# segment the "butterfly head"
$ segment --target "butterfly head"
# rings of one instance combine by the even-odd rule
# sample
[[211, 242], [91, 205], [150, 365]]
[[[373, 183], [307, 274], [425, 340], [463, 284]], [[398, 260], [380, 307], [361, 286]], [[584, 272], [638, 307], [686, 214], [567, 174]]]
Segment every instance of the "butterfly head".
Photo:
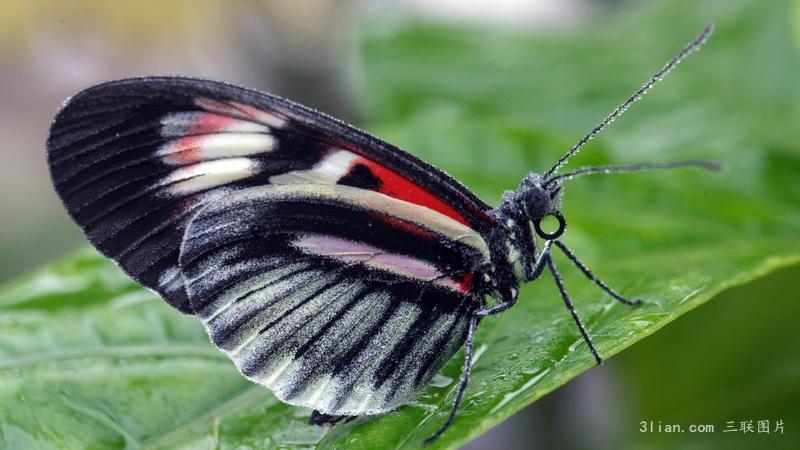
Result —
[[[532, 225], [538, 236], [545, 240], [557, 239], [566, 230], [566, 221], [560, 211], [562, 192], [560, 183], [547, 180], [537, 173], [531, 173], [522, 180], [518, 194], [518, 206], [523, 214]], [[558, 223], [550, 224], [544, 224], [552, 221], [551, 217]]]
[[[537, 258], [537, 237], [546, 241], [557, 240], [566, 230], [566, 221], [560, 210], [562, 193], [559, 181], [550, 180], [537, 173], [530, 173], [522, 181], [517, 191], [508, 191], [504, 193], [502, 201], [494, 213], [503, 225], [497, 229], [504, 231], [497, 234], [503, 244], [495, 246], [503, 257], [510, 265], [509, 271], [512, 275], [513, 281], [517, 284], [529, 281], [536, 277], [535, 262]], [[549, 244], [545, 244], [542, 251], [549, 248]]]

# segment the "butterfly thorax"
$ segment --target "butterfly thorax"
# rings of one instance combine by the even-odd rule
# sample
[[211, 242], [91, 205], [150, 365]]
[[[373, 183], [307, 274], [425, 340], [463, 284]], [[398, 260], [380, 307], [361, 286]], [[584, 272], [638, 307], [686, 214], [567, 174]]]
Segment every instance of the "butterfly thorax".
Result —
[[[557, 183], [546, 183], [539, 174], [532, 173], [524, 178], [518, 191], [506, 191], [499, 206], [491, 212], [501, 225], [492, 239], [493, 259], [495, 261], [498, 280], [498, 286], [509, 285], [516, 287], [535, 278], [534, 267], [537, 254], [536, 235], [540, 234], [539, 223], [544, 217], [551, 215], [561, 216], [559, 212], [561, 188]], [[564, 232], [560, 227], [558, 233]]]

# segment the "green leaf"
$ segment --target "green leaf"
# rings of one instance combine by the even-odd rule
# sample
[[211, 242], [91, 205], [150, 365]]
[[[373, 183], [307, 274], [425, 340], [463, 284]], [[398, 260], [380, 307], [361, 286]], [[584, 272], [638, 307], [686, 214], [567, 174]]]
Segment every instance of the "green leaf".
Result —
[[[577, 307], [601, 354], [607, 359], [722, 291], [800, 260], [800, 183], [800, 128], [800, 69], [787, 2], [732, 1], [699, 3], [686, 1], [650, 2], [604, 18], [579, 31], [504, 32], [425, 25], [382, 26], [368, 29], [362, 44], [372, 130], [457, 176], [492, 204], [531, 170], [542, 171], [703, 27], [705, 19], [716, 21], [718, 30], [709, 44], [572, 161], [571, 166], [701, 157], [724, 161], [729, 167], [724, 174], [682, 171], [581, 178], [565, 186], [564, 213], [570, 225], [564, 240], [606, 283], [647, 303], [635, 310], [609, 300], [562, 259], [557, 259]], [[213, 349], [198, 322], [171, 309], [154, 295], [138, 288], [113, 266], [92, 252], [84, 252], [0, 290], [0, 447], [13, 448], [415, 448], [443, 422], [452, 402], [461, 362], [455, 357], [420, 397], [398, 411], [376, 418], [361, 418], [326, 431], [306, 424], [308, 410], [280, 404], [267, 390], [244, 381], [225, 357]], [[592, 359], [547, 275], [523, 289], [519, 304], [502, 315], [484, 320], [478, 333], [471, 384], [455, 426], [430, 448], [456, 448], [594, 365]]]
[[793, 0], [793, 20], [795, 35], [795, 39], [797, 47], [800, 48], [800, 0]]
[[[774, 272], [752, 283], [726, 291], [707, 304], [615, 358], [616, 375], [624, 382], [625, 395], [619, 398], [621, 405], [614, 419], [620, 423], [622, 438], [612, 448], [663, 450], [679, 448], [708, 449], [731, 448], [760, 448], [796, 450], [800, 441], [792, 425], [799, 421], [800, 383], [800, 337], [790, 321], [800, 316], [800, 303], [795, 295], [785, 295], [795, 288], [800, 274], [800, 264]], [[686, 429], [693, 424], [709, 424], [715, 427], [715, 433], [641, 433], [640, 428], [642, 420], [665, 424], [677, 424]], [[738, 429], [749, 420], [755, 429], [760, 422], [768, 425], [769, 433], [724, 432], [727, 427]], [[780, 422], [784, 423], [785, 432], [779, 432]]]
[[88, 250], [5, 287], [0, 295], [0, 448], [207, 448], [213, 445], [267, 447], [279, 444], [308, 449], [322, 437], [323, 430], [305, 424], [304, 411], [282, 404], [267, 391], [244, 380], [226, 357], [213, 348], [198, 321], [172, 310], [159, 297], [136, 286], [110, 262]]

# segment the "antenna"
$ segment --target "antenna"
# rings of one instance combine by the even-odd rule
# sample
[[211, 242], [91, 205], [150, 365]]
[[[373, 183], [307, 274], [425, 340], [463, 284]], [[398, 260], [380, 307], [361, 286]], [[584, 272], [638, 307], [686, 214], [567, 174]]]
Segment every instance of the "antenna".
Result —
[[568, 180], [577, 177], [590, 174], [628, 173], [632, 172], [691, 167], [715, 171], [721, 171], [725, 168], [723, 164], [715, 161], [701, 160], [680, 160], [682, 161], [662, 162], [653, 162], [629, 164], [617, 165], [593, 166], [583, 167], [579, 169], [553, 176], [546, 181], [545, 186], [560, 180]]
[[708, 38], [713, 32], [714, 28], [714, 24], [708, 24], [699, 35], [690, 42], [673, 58], [658, 71], [632, 95], [620, 105], [592, 129], [555, 163], [553, 167], [542, 176], [546, 180], [550, 179], [567, 160], [579, 151], [584, 144], [585, 144], [600, 132], [609, 124], [624, 113], [631, 105], [637, 101], [655, 84], [666, 76], [669, 72], [689, 55], [698, 49]]

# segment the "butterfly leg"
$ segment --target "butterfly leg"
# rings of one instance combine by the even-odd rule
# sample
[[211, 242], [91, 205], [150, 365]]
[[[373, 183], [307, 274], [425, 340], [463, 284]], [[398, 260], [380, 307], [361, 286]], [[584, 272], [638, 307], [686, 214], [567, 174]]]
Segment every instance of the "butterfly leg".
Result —
[[[531, 274], [528, 281], [538, 278], [541, 274], [546, 266], [546, 262], [550, 255], [551, 241], [545, 241], [543, 248], [536, 260]], [[516, 303], [518, 298], [517, 292], [507, 300], [501, 302], [491, 307], [476, 311], [476, 315], [483, 317], [500, 313], [508, 309]]]
[[567, 308], [570, 312], [583, 338], [587, 344], [598, 365], [602, 364], [602, 360], [578, 315], [564, 285], [563, 280], [552, 259], [548, 257], [546, 260], [547, 264]]
[[357, 416], [335, 415], [331, 415], [322, 413], [317, 410], [313, 410], [308, 422], [310, 425], [325, 426], [332, 426], [340, 422], [344, 421], [345, 423], [355, 418]]
[[475, 315], [482, 318], [483, 317], [500, 313], [508, 309], [516, 303], [519, 296], [515, 295], [508, 300], [502, 302], [491, 307], [476, 311]]
[[468, 384], [471, 367], [471, 363], [473, 351], [475, 331], [480, 318], [477, 314], [473, 314], [470, 321], [465, 346], [465, 352], [464, 361], [457, 393], [453, 405], [446, 421], [438, 430], [424, 441], [423, 445], [427, 445], [439, 438], [451, 425], [454, 420], [459, 409], [466, 389]]
[[582, 263], [566, 245], [557, 240], [554, 243], [571, 262], [591, 281], [610, 296], [624, 304], [631, 306], [638, 306], [642, 304], [642, 300], [638, 299], [630, 300], [624, 297], [612, 289], [601, 280], [594, 275], [591, 270]]

